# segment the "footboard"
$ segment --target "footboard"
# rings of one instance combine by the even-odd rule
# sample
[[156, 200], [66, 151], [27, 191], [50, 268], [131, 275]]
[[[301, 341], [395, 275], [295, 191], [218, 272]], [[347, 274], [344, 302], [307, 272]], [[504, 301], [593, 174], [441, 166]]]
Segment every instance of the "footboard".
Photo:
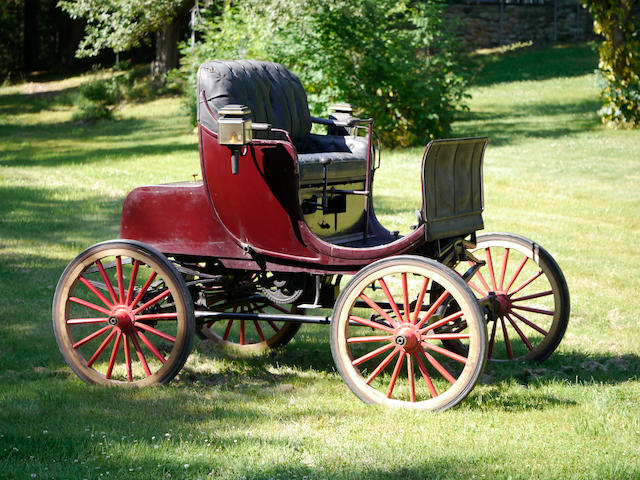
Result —
[[484, 152], [488, 139], [482, 137], [444, 140], [434, 140], [427, 145], [422, 164], [422, 177], [423, 199], [422, 214], [425, 225], [426, 240], [430, 241], [449, 237], [462, 236], [484, 228], [482, 217], [483, 203], [483, 191], [482, 168]]

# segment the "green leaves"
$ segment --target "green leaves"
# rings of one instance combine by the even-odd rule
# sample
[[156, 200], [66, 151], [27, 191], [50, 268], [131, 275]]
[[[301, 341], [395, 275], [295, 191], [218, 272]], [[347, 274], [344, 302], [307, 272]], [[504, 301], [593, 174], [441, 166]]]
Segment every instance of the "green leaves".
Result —
[[640, 11], [637, 0], [582, 0], [583, 5], [589, 10], [594, 19], [594, 32], [605, 37], [599, 49], [600, 58], [599, 69], [603, 107], [599, 112], [604, 123], [617, 127], [636, 128], [640, 126], [640, 37], [636, 28], [640, 21]]
[[117, 52], [121, 52], [140, 45], [149, 33], [155, 31], [172, 20], [178, 7], [185, 3], [185, 0], [143, 0], [134, 2], [127, 0], [60, 0], [57, 5], [73, 18], [82, 18], [86, 19], [85, 35], [78, 48], [77, 57], [96, 56], [103, 48], [110, 48]]
[[327, 114], [329, 104], [338, 101], [347, 101], [353, 104], [361, 115], [375, 117], [377, 130], [387, 146], [423, 144], [430, 139], [447, 135], [455, 111], [464, 103], [466, 83], [460, 63], [460, 53], [455, 42], [444, 34], [444, 26], [439, 7], [432, 3], [390, 0], [337, 0], [330, 2], [319, 0], [246, 0], [225, 8], [221, 16], [203, 15], [201, 41], [194, 46], [183, 45], [182, 75], [190, 80], [187, 95], [192, 95], [197, 67], [202, 61], [214, 59], [247, 58], [281, 62], [299, 76], [307, 92], [312, 114], [323, 116]]

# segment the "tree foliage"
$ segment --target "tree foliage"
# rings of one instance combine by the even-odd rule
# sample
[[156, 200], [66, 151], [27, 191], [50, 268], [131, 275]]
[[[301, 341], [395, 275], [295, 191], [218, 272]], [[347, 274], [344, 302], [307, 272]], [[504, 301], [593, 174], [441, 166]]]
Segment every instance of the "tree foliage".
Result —
[[86, 20], [85, 35], [79, 46], [77, 54], [81, 57], [97, 55], [102, 49], [109, 48], [117, 52], [122, 52], [140, 45], [148, 36], [170, 22], [174, 18], [179, 7], [183, 4], [186, 0], [143, 0], [139, 1], [121, 0], [60, 0], [57, 5], [74, 18], [82, 18]]
[[448, 135], [456, 109], [463, 103], [466, 84], [459, 61], [459, 51], [450, 36], [445, 35], [439, 6], [432, 3], [407, 0], [335, 0], [331, 2], [320, 0], [246, 0], [234, 6], [227, 6], [221, 14], [204, 18], [201, 40], [193, 47], [185, 45], [182, 71], [194, 81], [194, 73], [202, 60], [250, 58], [281, 62], [299, 76], [308, 94], [312, 114], [326, 115], [328, 103], [349, 100], [363, 115], [375, 117], [378, 130], [387, 145], [413, 145], [429, 139]]
[[583, 4], [588, 8], [594, 20], [594, 32], [605, 37], [599, 49], [599, 72], [602, 82], [601, 97], [603, 104], [600, 114], [604, 122], [613, 126], [630, 127], [640, 127], [640, 31], [640, 11], [638, 0], [582, 0]]

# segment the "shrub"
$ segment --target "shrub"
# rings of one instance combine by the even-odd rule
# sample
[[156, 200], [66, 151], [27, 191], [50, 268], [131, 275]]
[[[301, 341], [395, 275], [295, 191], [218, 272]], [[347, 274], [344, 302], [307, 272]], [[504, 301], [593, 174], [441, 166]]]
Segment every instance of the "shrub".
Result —
[[109, 119], [113, 117], [113, 110], [122, 97], [122, 85], [120, 77], [111, 77], [111, 78], [93, 81], [81, 86], [74, 102], [77, 112], [73, 119], [85, 121], [93, 121], [103, 119]]
[[640, 33], [638, 29], [640, 22], [640, 7], [635, 0], [582, 0], [583, 5], [588, 8], [594, 19], [594, 32], [604, 37], [599, 49], [600, 58], [598, 72], [603, 107], [599, 112], [604, 123], [620, 127], [640, 127]]
[[[459, 61], [460, 53], [454, 41], [446, 35], [439, 6], [425, 2], [389, 0], [337, 0], [330, 2], [319, 0], [247, 0], [233, 7], [227, 6], [220, 16], [205, 18], [201, 25], [202, 39], [194, 46], [183, 46], [182, 74], [186, 81], [188, 95], [193, 97], [195, 90], [195, 75], [198, 65], [205, 60], [231, 58], [249, 58], [280, 62], [298, 74], [307, 92], [312, 114], [325, 116], [329, 103], [349, 100], [363, 115], [375, 117], [376, 127], [386, 145], [412, 145], [448, 135], [455, 111], [462, 106], [465, 96], [466, 81]], [[192, 112], [195, 104], [190, 98]]]

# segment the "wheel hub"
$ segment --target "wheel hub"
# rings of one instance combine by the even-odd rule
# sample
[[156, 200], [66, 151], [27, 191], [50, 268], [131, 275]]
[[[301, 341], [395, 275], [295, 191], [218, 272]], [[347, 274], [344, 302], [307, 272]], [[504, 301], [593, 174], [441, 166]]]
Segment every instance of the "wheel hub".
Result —
[[497, 312], [498, 316], [504, 316], [509, 313], [511, 309], [512, 303], [509, 297], [506, 293], [502, 292], [496, 292], [497, 307]]
[[415, 350], [418, 345], [419, 347], [421, 335], [415, 325], [403, 325], [402, 327], [398, 328], [394, 335], [394, 342], [398, 347], [402, 348], [405, 352], [409, 352]]
[[116, 326], [120, 328], [120, 330], [127, 331], [132, 329], [135, 323], [135, 318], [129, 309], [119, 307], [114, 310], [111, 315], [108, 319], [108, 323], [113, 326]]

